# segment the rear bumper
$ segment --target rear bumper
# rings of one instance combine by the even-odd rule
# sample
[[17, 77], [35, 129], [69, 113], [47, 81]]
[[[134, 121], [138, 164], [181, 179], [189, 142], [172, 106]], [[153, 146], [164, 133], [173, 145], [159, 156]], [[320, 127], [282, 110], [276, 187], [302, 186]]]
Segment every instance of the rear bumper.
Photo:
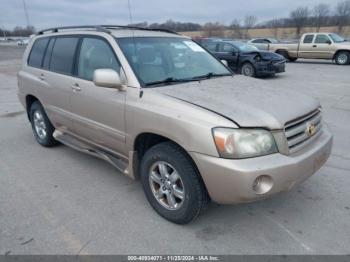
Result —
[[[191, 155], [197, 165], [212, 200], [218, 203], [227, 204], [250, 202], [265, 198], [277, 193], [289, 190], [309, 177], [317, 171], [326, 161], [330, 154], [332, 146], [332, 136], [325, 127], [321, 135], [312, 143], [297, 153], [287, 156], [279, 153], [266, 156], [247, 159], [235, 160], [219, 158], [192, 152]], [[253, 190], [253, 186], [255, 179], [262, 175], [266, 175], [270, 177], [273, 183], [272, 187], [266, 194], [259, 194]]]

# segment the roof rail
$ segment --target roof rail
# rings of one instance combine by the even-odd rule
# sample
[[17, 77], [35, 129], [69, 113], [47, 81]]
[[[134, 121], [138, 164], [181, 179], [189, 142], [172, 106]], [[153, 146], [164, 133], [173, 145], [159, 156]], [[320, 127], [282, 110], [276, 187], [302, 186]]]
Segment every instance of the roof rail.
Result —
[[157, 28], [148, 28], [136, 26], [130, 25], [101, 25], [99, 26], [108, 29], [133, 29], [137, 30], [154, 31], [165, 32], [175, 34], [179, 35], [178, 34], [178, 33], [172, 30]]
[[93, 29], [97, 31], [106, 32], [104, 33], [109, 33], [111, 32], [107, 29], [101, 26], [97, 25], [84, 25], [82, 26], [71, 26], [57, 27], [45, 29], [38, 32], [37, 35], [41, 35], [45, 33], [46, 32], [56, 33], [60, 31], [58, 30], [62, 30], [79, 29]]
[[56, 33], [62, 30], [81, 29], [91, 29], [107, 33], [111, 33], [109, 29], [130, 29], [139, 30], [154, 31], [165, 32], [173, 34], [179, 34], [176, 32], [171, 30], [165, 29], [151, 28], [147, 28], [129, 25], [84, 25], [82, 26], [71, 26], [55, 27], [42, 30], [40, 30], [37, 34], [37, 35], [41, 35], [45, 33], [46, 32]]

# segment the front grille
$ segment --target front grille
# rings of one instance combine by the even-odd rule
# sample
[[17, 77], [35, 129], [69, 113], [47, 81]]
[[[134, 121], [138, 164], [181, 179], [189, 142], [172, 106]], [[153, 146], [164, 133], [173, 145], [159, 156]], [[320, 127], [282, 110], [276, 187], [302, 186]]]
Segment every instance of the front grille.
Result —
[[[321, 110], [317, 109], [308, 114], [291, 121], [287, 122], [284, 129], [288, 145], [289, 151], [291, 154], [299, 150], [308, 144], [316, 137], [321, 133], [322, 125], [322, 121]], [[307, 131], [313, 129], [311, 133]]]

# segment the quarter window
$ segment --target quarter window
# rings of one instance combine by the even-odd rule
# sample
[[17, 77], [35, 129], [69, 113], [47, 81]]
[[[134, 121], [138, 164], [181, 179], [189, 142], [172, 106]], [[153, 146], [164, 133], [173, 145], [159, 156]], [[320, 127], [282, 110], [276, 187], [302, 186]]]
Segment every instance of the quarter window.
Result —
[[91, 80], [93, 79], [93, 74], [96, 69], [100, 69], [104, 68], [113, 69], [119, 73], [120, 69], [120, 65], [117, 60], [113, 50], [111, 48], [104, 40], [95, 38], [84, 38], [81, 46], [78, 65], [78, 73], [77, 71], [78, 76], [84, 79]]
[[71, 75], [73, 72], [74, 62], [74, 58], [76, 49], [78, 42], [78, 38], [76, 37], [60, 37], [56, 38], [52, 52], [50, 66], [50, 70], [61, 73]]
[[306, 35], [304, 38], [303, 43], [306, 43], [304, 44], [308, 43], [312, 43], [314, 36], [315, 35]]
[[232, 53], [234, 51], [234, 47], [232, 45], [228, 44], [224, 43], [226, 44], [221, 44], [221, 48], [220, 48], [221, 50], [219, 51], [227, 53]]
[[33, 45], [28, 61], [28, 64], [31, 66], [41, 68], [42, 64], [42, 62], [46, 47], [49, 40], [48, 38], [39, 38], [41, 39], [37, 39]]
[[328, 36], [326, 35], [317, 35], [315, 41], [315, 43], [322, 44], [327, 44], [330, 40]]

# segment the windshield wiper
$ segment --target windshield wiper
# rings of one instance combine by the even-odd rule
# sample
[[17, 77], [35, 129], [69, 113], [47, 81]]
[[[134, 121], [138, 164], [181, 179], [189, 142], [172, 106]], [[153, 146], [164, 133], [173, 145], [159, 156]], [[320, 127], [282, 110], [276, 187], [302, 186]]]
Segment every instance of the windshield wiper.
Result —
[[176, 83], [187, 82], [191, 80], [187, 79], [178, 79], [171, 77], [170, 77], [163, 79], [164, 80], [150, 82], [146, 83], [145, 82], [145, 86], [149, 86], [156, 85], [165, 84]]
[[204, 75], [192, 77], [192, 80], [196, 80], [209, 79], [213, 77], [228, 76], [232, 76], [232, 74], [224, 73], [226, 74], [219, 74], [211, 72], [209, 73], [208, 73]]

